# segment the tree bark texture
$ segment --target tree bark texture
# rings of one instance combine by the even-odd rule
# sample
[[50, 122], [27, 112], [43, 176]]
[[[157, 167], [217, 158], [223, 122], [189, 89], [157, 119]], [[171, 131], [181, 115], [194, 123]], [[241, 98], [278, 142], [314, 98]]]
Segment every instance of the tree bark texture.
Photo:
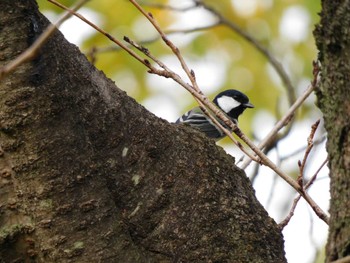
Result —
[[[234, 166], [234, 159], [199, 132], [185, 126], [171, 124], [154, 116], [116, 87], [104, 74], [93, 67], [74, 45], [68, 43], [57, 31], [48, 41], [35, 59], [23, 65], [0, 81], [0, 169], [1, 173], [0, 196], [0, 262], [158, 262], [285, 262], [282, 236], [276, 225], [256, 199], [249, 181], [242, 170]], [[0, 1], [0, 66], [6, 64], [30, 46], [48, 25], [48, 21], [40, 14], [34, 1], [26, 0]]]
[[327, 256], [326, 262], [334, 261], [350, 255], [350, 122], [349, 120], [350, 114], [350, 6], [349, 1], [342, 1], [324, 0], [322, 4], [321, 20], [315, 31], [315, 35], [317, 46], [319, 50], [319, 57], [322, 67], [322, 72], [321, 85], [316, 93], [318, 100], [318, 104], [324, 115], [325, 126], [328, 134], [327, 149], [329, 156], [329, 164], [331, 184], [330, 225], [327, 247]]

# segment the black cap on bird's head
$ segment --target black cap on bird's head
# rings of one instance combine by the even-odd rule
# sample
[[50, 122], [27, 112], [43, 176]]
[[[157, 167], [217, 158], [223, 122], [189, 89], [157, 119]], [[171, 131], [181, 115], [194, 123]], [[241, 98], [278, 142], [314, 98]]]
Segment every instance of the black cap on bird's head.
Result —
[[248, 97], [240, 91], [231, 89], [233, 90], [227, 90], [222, 92], [217, 95], [213, 101], [219, 108], [225, 112], [228, 116], [236, 121], [238, 120], [239, 115], [241, 115], [246, 108], [254, 108], [254, 105], [250, 103]]

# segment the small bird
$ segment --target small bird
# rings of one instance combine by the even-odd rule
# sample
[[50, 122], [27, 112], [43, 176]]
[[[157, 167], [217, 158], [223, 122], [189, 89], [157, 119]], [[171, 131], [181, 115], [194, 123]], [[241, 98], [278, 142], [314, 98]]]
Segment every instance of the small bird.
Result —
[[[254, 108], [254, 105], [250, 103], [248, 97], [244, 94], [237, 90], [230, 89], [220, 93], [214, 98], [213, 103], [221, 109], [233, 122], [237, 124], [238, 118], [243, 112], [247, 108]], [[225, 137], [226, 135], [222, 130], [213, 123], [211, 119], [204, 114], [200, 107], [196, 107], [191, 110], [187, 112], [178, 119], [175, 123], [187, 123], [191, 126], [197, 128], [201, 131], [205, 133], [208, 137], [213, 138], [216, 140], [219, 140]], [[224, 122], [216, 118], [225, 128], [229, 128], [224, 124]]]

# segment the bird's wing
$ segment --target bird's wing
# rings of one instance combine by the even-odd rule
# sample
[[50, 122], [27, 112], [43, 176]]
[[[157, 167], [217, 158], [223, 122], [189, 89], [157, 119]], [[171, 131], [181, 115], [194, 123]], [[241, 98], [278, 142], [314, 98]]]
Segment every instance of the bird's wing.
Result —
[[192, 110], [186, 113], [177, 120], [176, 123], [189, 123], [191, 126], [196, 128], [205, 133], [208, 137], [215, 138], [220, 138], [224, 136], [224, 133], [212, 123], [211, 119], [206, 116], [203, 112], [196, 110]]

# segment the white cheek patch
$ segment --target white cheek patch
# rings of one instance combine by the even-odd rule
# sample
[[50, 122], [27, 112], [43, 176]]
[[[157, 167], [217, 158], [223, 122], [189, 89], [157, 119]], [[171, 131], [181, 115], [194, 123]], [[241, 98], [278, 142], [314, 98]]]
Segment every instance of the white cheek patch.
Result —
[[242, 104], [234, 99], [234, 98], [226, 96], [223, 96], [217, 99], [217, 101], [219, 106], [223, 111], [227, 113], [231, 111], [233, 108], [237, 107]]

